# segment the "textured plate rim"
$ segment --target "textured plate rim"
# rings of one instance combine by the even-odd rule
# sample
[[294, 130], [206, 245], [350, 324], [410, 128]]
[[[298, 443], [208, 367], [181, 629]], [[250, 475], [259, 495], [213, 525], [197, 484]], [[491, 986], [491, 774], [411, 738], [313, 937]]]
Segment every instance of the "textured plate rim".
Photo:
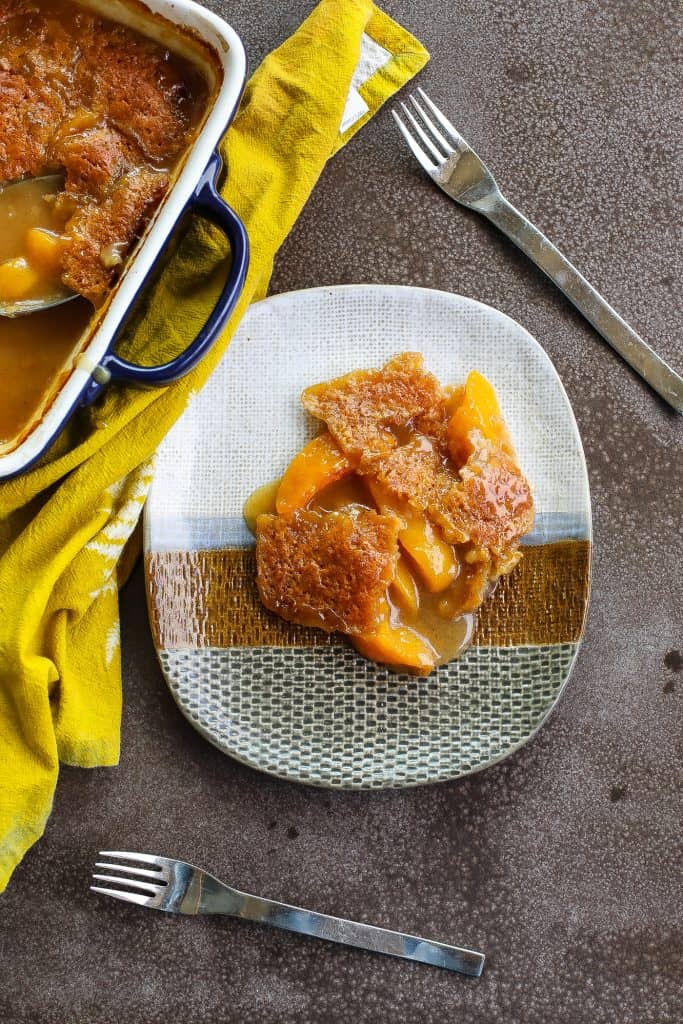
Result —
[[[580, 633], [563, 681], [550, 705], [531, 731], [527, 735], [484, 763], [473, 768], [430, 780], [387, 781], [381, 784], [367, 785], [350, 783], [336, 784], [322, 780], [312, 780], [290, 773], [273, 770], [216, 740], [204, 726], [189, 714], [168, 682], [160, 658], [160, 651], [155, 647], [155, 653], [166, 685], [177, 707], [193, 729], [214, 747], [244, 766], [285, 782], [327, 790], [373, 792], [391, 789], [410, 789], [420, 786], [441, 784], [472, 776], [498, 764], [518, 751], [535, 737], [554, 711], [572, 675], [583, 640], [591, 600], [593, 549], [592, 508], [588, 470], [581, 436], [572, 406], [563, 383], [548, 353], [532, 334], [511, 316], [482, 301], [458, 293], [418, 286], [362, 283], [358, 284], [325, 285], [279, 293], [265, 298], [249, 307], [237, 330], [241, 330], [247, 325], [252, 310], [268, 306], [287, 305], [312, 295], [325, 295], [356, 292], [381, 292], [385, 295], [415, 293], [443, 300], [462, 302], [512, 327], [524, 340], [525, 344], [536, 351], [554, 379], [558, 395], [562, 398], [572, 426], [582, 469], [585, 488], [586, 539], [589, 544], [587, 590]], [[149, 550], [150, 527], [146, 504], [143, 521], [143, 549], [146, 554]], [[146, 585], [146, 597], [149, 602], [149, 589]], [[228, 357], [230, 345], [222, 358]]]

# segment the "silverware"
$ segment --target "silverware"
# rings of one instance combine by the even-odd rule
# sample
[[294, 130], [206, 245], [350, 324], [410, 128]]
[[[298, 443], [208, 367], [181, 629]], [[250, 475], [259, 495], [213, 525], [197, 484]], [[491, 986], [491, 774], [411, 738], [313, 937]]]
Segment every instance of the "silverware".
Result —
[[97, 862], [96, 866], [119, 874], [93, 874], [95, 880], [114, 884], [117, 888], [90, 886], [92, 891], [146, 907], [179, 914], [219, 914], [232, 916], [344, 944], [437, 966], [475, 977], [481, 976], [485, 958], [481, 953], [418, 937], [325, 915], [240, 892], [200, 869], [184, 862], [153, 855], [118, 851], [101, 851], [98, 856], [131, 862], [125, 863]]
[[[77, 298], [77, 294], [59, 283], [55, 282], [48, 286], [47, 292], [43, 295], [28, 299], [12, 301], [0, 301], [0, 317], [14, 318], [49, 309]], [[26, 178], [4, 185], [0, 185], [0, 194], [3, 202], [14, 203], [21, 202], [21, 192], [39, 182], [47, 194], [57, 195], [63, 184], [63, 175], [51, 175], [31, 178]]]
[[422, 89], [418, 89], [423, 105], [413, 96], [409, 97], [413, 110], [401, 102], [407, 124], [392, 110], [396, 122], [417, 161], [437, 185], [455, 201], [484, 215], [516, 244], [557, 286], [626, 362], [678, 413], [683, 413], [683, 379], [649, 347], [548, 239], [502, 195], [491, 172]]

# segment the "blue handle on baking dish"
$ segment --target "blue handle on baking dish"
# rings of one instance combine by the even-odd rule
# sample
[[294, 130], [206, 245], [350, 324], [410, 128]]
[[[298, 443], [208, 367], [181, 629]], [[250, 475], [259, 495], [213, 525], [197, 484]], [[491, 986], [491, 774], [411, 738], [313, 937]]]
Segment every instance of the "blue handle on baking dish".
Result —
[[222, 167], [222, 161], [219, 153], [214, 153], [188, 205], [189, 209], [206, 218], [224, 231], [230, 243], [232, 256], [232, 261], [228, 277], [207, 321], [193, 341], [181, 354], [164, 364], [147, 367], [132, 363], [111, 352], [101, 360], [101, 368], [107, 372], [108, 379], [151, 386], [164, 386], [184, 376], [199, 362], [215, 341], [241, 294], [249, 262], [249, 243], [246, 229], [237, 215], [216, 191], [216, 181]]

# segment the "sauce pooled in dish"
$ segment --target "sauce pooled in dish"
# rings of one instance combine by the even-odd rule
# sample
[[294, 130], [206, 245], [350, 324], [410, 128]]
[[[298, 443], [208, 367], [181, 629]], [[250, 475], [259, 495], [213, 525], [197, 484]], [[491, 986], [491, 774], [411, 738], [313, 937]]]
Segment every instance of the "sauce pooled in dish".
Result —
[[[71, 0], [5, 0], [0, 11], [0, 184], [51, 174], [61, 174], [64, 186], [49, 198], [53, 221], [42, 234], [16, 240], [25, 252], [15, 254], [24, 261], [0, 273], [0, 299], [4, 288], [12, 288], [11, 300], [25, 288], [30, 291], [36, 273], [57, 277], [63, 285], [98, 305], [120, 273], [124, 258], [168, 188], [170, 171], [187, 145], [207, 99], [207, 84], [192, 64], [132, 29], [99, 17]], [[6, 212], [0, 231], [5, 236], [17, 218]]]
[[[173, 172], [195, 136], [207, 104], [210, 88], [193, 62], [135, 30], [99, 16], [72, 0], [2, 0], [0, 7], [0, 302], [12, 303], [61, 292], [83, 296], [60, 311], [34, 313], [13, 321], [0, 316], [0, 452], [13, 448], [50, 403], [59, 385], [71, 370], [79, 342], [94, 307], [101, 307], [122, 272], [127, 258], [169, 188]], [[13, 190], [12, 182], [50, 175], [55, 180]]]
[[344, 634], [367, 658], [422, 675], [455, 657], [470, 641], [474, 614], [501, 575], [511, 572], [521, 557], [520, 540], [532, 528], [534, 516], [530, 486], [521, 471], [492, 386], [474, 370], [461, 388], [444, 388], [424, 367], [421, 355], [404, 352], [379, 370], [359, 371], [307, 389], [301, 398], [304, 406], [326, 429], [295, 456], [278, 485], [247, 504], [257, 538], [257, 585], [263, 605], [286, 620]]

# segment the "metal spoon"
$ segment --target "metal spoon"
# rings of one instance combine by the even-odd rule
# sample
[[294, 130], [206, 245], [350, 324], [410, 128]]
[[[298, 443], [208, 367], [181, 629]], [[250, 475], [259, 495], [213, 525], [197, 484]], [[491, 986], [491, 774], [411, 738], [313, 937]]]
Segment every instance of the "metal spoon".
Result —
[[0, 317], [14, 318], [50, 309], [68, 302], [76, 298], [78, 294], [63, 288], [59, 294], [52, 293], [47, 296], [26, 300], [20, 300], [12, 302], [6, 302], [0, 301]]
[[[0, 317], [17, 317], [52, 308], [76, 298], [78, 294], [55, 282], [49, 282], [49, 289], [44, 295], [15, 301], [0, 301]], [[16, 202], [20, 197], [20, 191], [35, 187], [36, 183], [40, 183], [43, 194], [56, 194], [63, 189], [63, 177], [59, 175], [51, 175], [24, 179], [0, 187], [0, 209], [7, 201]], [[4, 258], [12, 258], [9, 254]]]

